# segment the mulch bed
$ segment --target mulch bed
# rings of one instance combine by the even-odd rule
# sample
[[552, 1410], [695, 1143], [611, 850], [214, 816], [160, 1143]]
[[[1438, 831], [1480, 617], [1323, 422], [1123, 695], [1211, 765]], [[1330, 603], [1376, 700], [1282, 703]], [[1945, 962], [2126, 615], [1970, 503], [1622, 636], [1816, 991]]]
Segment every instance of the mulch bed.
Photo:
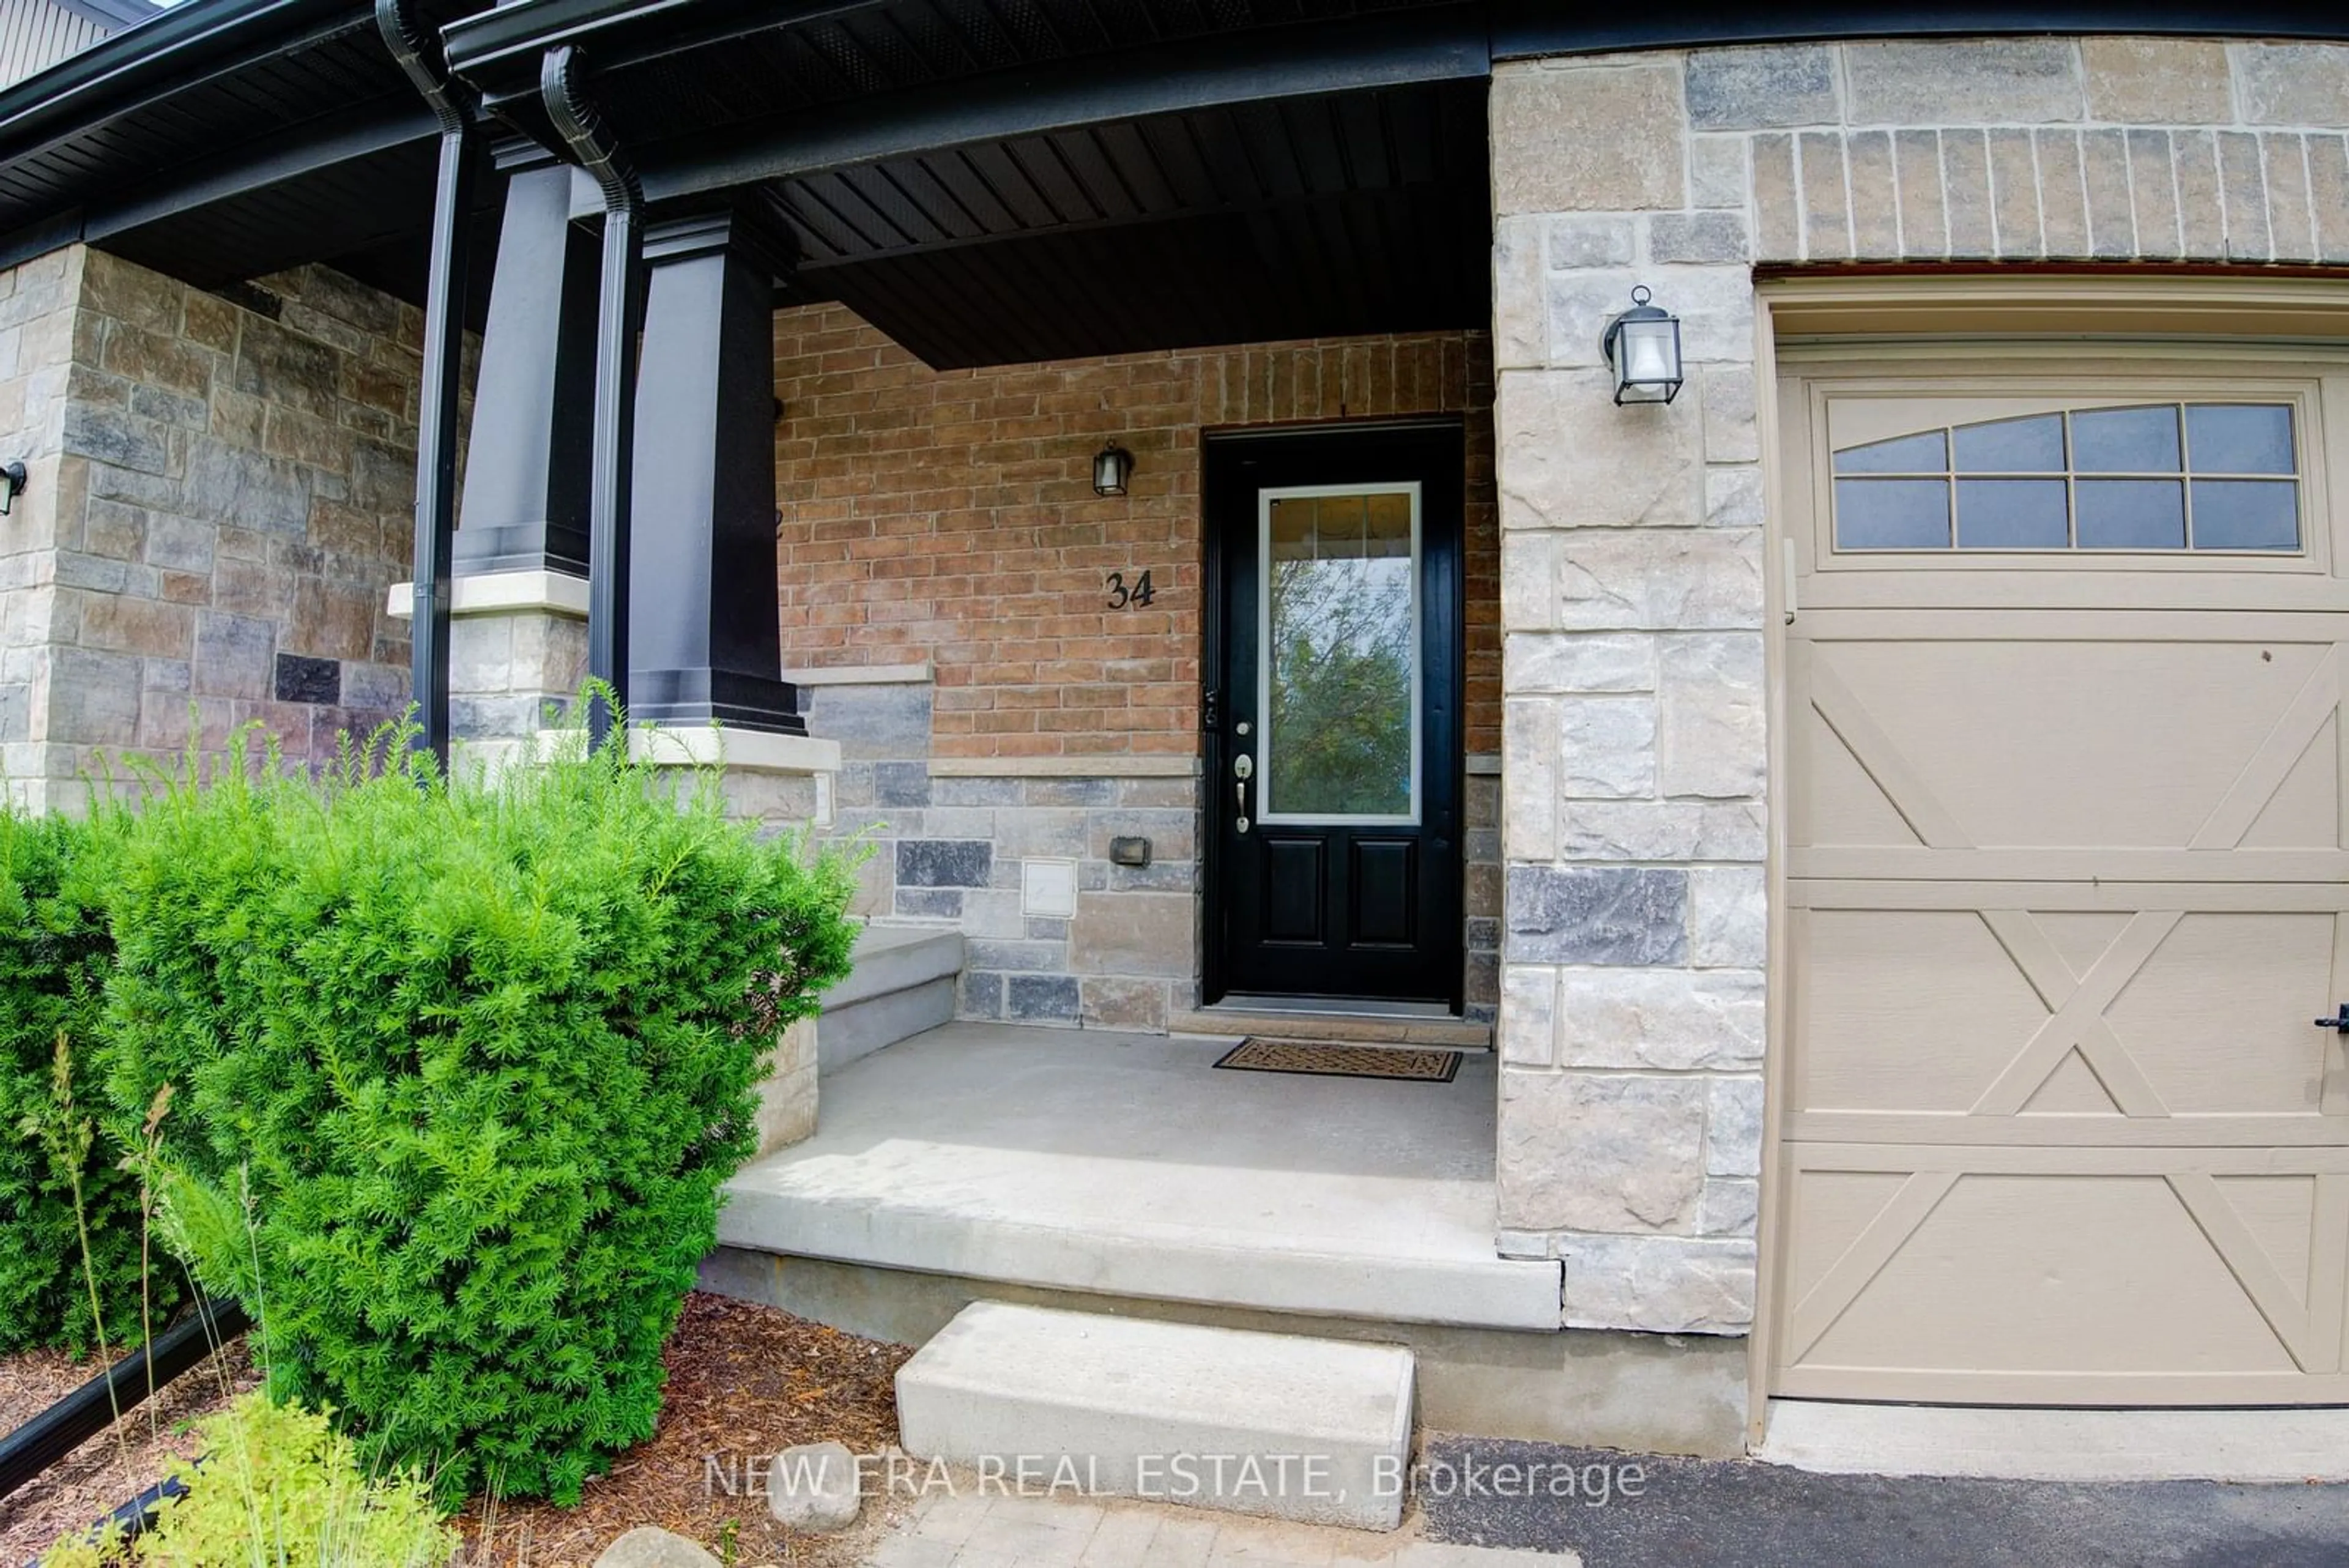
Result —
[[[239, 1337], [166, 1386], [152, 1404], [141, 1403], [18, 1491], [0, 1501], [0, 1568], [16, 1568], [33, 1560], [67, 1532], [85, 1527], [161, 1479], [170, 1457], [192, 1457], [195, 1446], [190, 1425], [261, 1381]], [[95, 1376], [116, 1356], [75, 1362], [60, 1352], [35, 1351], [0, 1357], [0, 1431], [12, 1430]]]
[[897, 1438], [893, 1377], [911, 1349], [861, 1339], [759, 1305], [696, 1292], [665, 1354], [668, 1380], [655, 1437], [622, 1456], [606, 1475], [588, 1481], [579, 1507], [565, 1511], [543, 1502], [469, 1505], [459, 1521], [468, 1536], [467, 1564], [513, 1564], [515, 1568], [586, 1568], [614, 1538], [637, 1525], [655, 1524], [696, 1540], [734, 1565], [810, 1564], [827, 1562], [828, 1541], [789, 1537], [770, 1515], [763, 1492], [738, 1481], [738, 1495], [729, 1496], [709, 1474], [743, 1476], [748, 1464], [795, 1444], [837, 1440], [857, 1454], [876, 1452]]
[[[861, 1339], [761, 1306], [695, 1292], [664, 1355], [668, 1378], [657, 1433], [587, 1485], [580, 1506], [564, 1511], [541, 1501], [471, 1502], [456, 1521], [468, 1540], [463, 1563], [532, 1568], [587, 1568], [612, 1540], [636, 1525], [657, 1524], [695, 1540], [740, 1568], [828, 1563], [846, 1543], [789, 1536], [771, 1517], [763, 1493], [748, 1483], [747, 1466], [793, 1444], [837, 1439], [857, 1454], [877, 1452], [897, 1438], [893, 1376], [911, 1350]], [[259, 1381], [238, 1344], [167, 1386], [158, 1402], [154, 1434], [143, 1406], [122, 1422], [132, 1457], [126, 1469], [111, 1434], [102, 1434], [0, 1506], [0, 1568], [26, 1563], [65, 1531], [88, 1523], [160, 1478], [166, 1454], [191, 1451], [186, 1426]], [[94, 1374], [96, 1363], [72, 1364], [62, 1355], [29, 1353], [0, 1358], [0, 1430], [14, 1428]]]

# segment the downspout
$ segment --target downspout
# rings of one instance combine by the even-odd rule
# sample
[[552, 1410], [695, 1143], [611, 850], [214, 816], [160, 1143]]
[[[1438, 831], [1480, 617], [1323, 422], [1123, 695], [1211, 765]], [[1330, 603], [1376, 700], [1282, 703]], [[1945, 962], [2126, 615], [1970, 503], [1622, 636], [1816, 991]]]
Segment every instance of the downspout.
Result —
[[419, 419], [411, 621], [411, 691], [418, 728], [414, 744], [431, 753], [445, 772], [449, 761], [451, 574], [460, 376], [474, 170], [471, 94], [452, 78], [435, 39], [417, 25], [409, 0], [375, 0], [375, 18], [388, 49], [433, 111], [440, 124], [439, 162], [426, 306]]
[[637, 178], [581, 85], [582, 57], [575, 45], [550, 48], [542, 60], [541, 92], [550, 119], [577, 162], [596, 180], [604, 199], [589, 523], [588, 672], [610, 689], [609, 701], [600, 693], [591, 700], [587, 718], [591, 745], [601, 747], [615, 721], [614, 705], [625, 711], [628, 666], [627, 601], [636, 362], [641, 302], [639, 285], [643, 199]]

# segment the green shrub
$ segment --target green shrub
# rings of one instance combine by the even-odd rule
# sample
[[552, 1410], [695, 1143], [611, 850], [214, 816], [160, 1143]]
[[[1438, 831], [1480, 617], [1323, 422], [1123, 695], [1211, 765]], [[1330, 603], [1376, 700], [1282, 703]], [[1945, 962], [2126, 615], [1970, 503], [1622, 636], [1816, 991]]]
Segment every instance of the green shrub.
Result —
[[[90, 1307], [93, 1279], [109, 1340], [119, 1345], [141, 1339], [141, 1223], [137, 1180], [118, 1168], [122, 1145], [95, 1124], [93, 1113], [102, 1108], [102, 992], [115, 954], [103, 908], [120, 820], [102, 813], [96, 820], [26, 819], [0, 809], [0, 1351], [46, 1345], [88, 1350], [98, 1342]], [[179, 1270], [160, 1263], [154, 1271], [153, 1311], [160, 1315], [179, 1300]], [[61, 1033], [68, 1045], [67, 1096], [58, 1096], [55, 1072]], [[87, 1275], [75, 1205], [76, 1176], [89, 1237]]]
[[714, 1234], [719, 1186], [754, 1147], [755, 1086], [773, 1036], [847, 970], [852, 865], [723, 821], [710, 777], [678, 802], [674, 774], [627, 763], [616, 745], [450, 786], [415, 760], [378, 772], [352, 758], [321, 783], [265, 767], [155, 781], [126, 846], [114, 906], [119, 964], [110, 990], [114, 1100], [126, 1110], [176, 1085], [163, 1156], [212, 1195], [174, 1204], [201, 1278], [254, 1309], [274, 1393], [336, 1413], [388, 1459], [427, 1469], [448, 1496], [481, 1487], [570, 1501], [613, 1453], [652, 1432], [662, 1383], [661, 1348]]
[[256, 1391], [197, 1427], [202, 1464], [175, 1460], [169, 1472], [188, 1490], [162, 1504], [151, 1527], [134, 1542], [66, 1537], [44, 1557], [45, 1568], [109, 1568], [115, 1564], [146, 1563], [197, 1568], [436, 1568], [451, 1561], [460, 1542], [457, 1532], [443, 1523], [425, 1485], [408, 1472], [371, 1480], [352, 1440], [335, 1432], [325, 1416], [275, 1404]]

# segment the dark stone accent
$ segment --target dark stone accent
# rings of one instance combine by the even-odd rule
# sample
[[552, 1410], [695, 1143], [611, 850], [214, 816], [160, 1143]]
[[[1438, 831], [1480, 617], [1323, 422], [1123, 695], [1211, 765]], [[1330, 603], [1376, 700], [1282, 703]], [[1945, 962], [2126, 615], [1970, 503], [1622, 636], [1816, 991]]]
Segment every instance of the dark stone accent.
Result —
[[121, 467], [159, 474], [168, 469], [169, 450], [164, 427], [120, 410], [78, 401], [68, 401], [64, 411], [62, 438], [67, 453], [98, 459]]
[[1697, 52], [1689, 57], [1684, 93], [1691, 126], [1699, 130], [1829, 124], [1838, 119], [1833, 55], [1822, 46], [1793, 45]]
[[274, 687], [274, 660], [276, 627], [271, 621], [217, 611], [200, 611], [197, 616], [196, 640], [191, 683], [196, 694], [256, 699], [267, 698]]
[[1015, 974], [1008, 977], [1005, 1013], [1010, 1020], [1077, 1021], [1081, 1015], [1080, 982], [1074, 977], [1025, 974]]
[[338, 354], [329, 346], [298, 335], [266, 320], [247, 320], [243, 327], [232, 381], [237, 391], [293, 407], [326, 420], [336, 419], [339, 396]]
[[276, 294], [250, 282], [232, 282], [209, 290], [216, 296], [243, 310], [274, 322], [282, 318], [285, 301]]
[[1688, 894], [1687, 874], [1677, 869], [1510, 867], [1506, 881], [1506, 952], [1511, 961], [1625, 966], [1675, 965], [1686, 962]]
[[959, 919], [962, 912], [963, 891], [958, 888], [900, 888], [895, 893], [895, 914], [914, 918]]
[[926, 764], [917, 762], [893, 762], [874, 764], [873, 770], [877, 804], [884, 807], [925, 807], [931, 804], [930, 776]]
[[1466, 922], [1465, 929], [1467, 945], [1473, 951], [1492, 951], [1497, 950], [1501, 940], [1500, 922], [1490, 918], [1472, 917]]
[[926, 684], [889, 684], [876, 685], [826, 685], [800, 691], [800, 711], [809, 721], [812, 734], [841, 742], [844, 759], [895, 760], [926, 755], [930, 749], [933, 703], [931, 688]]
[[901, 888], [986, 888], [990, 884], [994, 847], [987, 840], [904, 840], [896, 846], [895, 882]]
[[341, 664], [336, 660], [280, 652], [276, 657], [274, 695], [277, 701], [337, 706], [341, 700]]
[[957, 1013], [965, 1017], [991, 1019], [1002, 1016], [1004, 1005], [1004, 977], [999, 974], [967, 971], [960, 976]]

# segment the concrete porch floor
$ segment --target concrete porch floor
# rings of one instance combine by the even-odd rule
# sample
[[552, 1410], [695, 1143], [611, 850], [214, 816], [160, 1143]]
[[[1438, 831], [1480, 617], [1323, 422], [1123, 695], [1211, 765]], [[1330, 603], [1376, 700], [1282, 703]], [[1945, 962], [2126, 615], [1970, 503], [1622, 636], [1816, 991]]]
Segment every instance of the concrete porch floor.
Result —
[[1499, 1259], [1494, 1250], [1495, 1068], [1489, 1055], [1468, 1053], [1454, 1083], [1438, 1085], [1213, 1070], [1228, 1042], [953, 1023], [883, 1049], [823, 1079], [816, 1135], [746, 1168], [730, 1183], [718, 1227], [722, 1246], [1047, 1288], [1372, 1321], [1555, 1331], [1559, 1325], [1559, 1265]]

